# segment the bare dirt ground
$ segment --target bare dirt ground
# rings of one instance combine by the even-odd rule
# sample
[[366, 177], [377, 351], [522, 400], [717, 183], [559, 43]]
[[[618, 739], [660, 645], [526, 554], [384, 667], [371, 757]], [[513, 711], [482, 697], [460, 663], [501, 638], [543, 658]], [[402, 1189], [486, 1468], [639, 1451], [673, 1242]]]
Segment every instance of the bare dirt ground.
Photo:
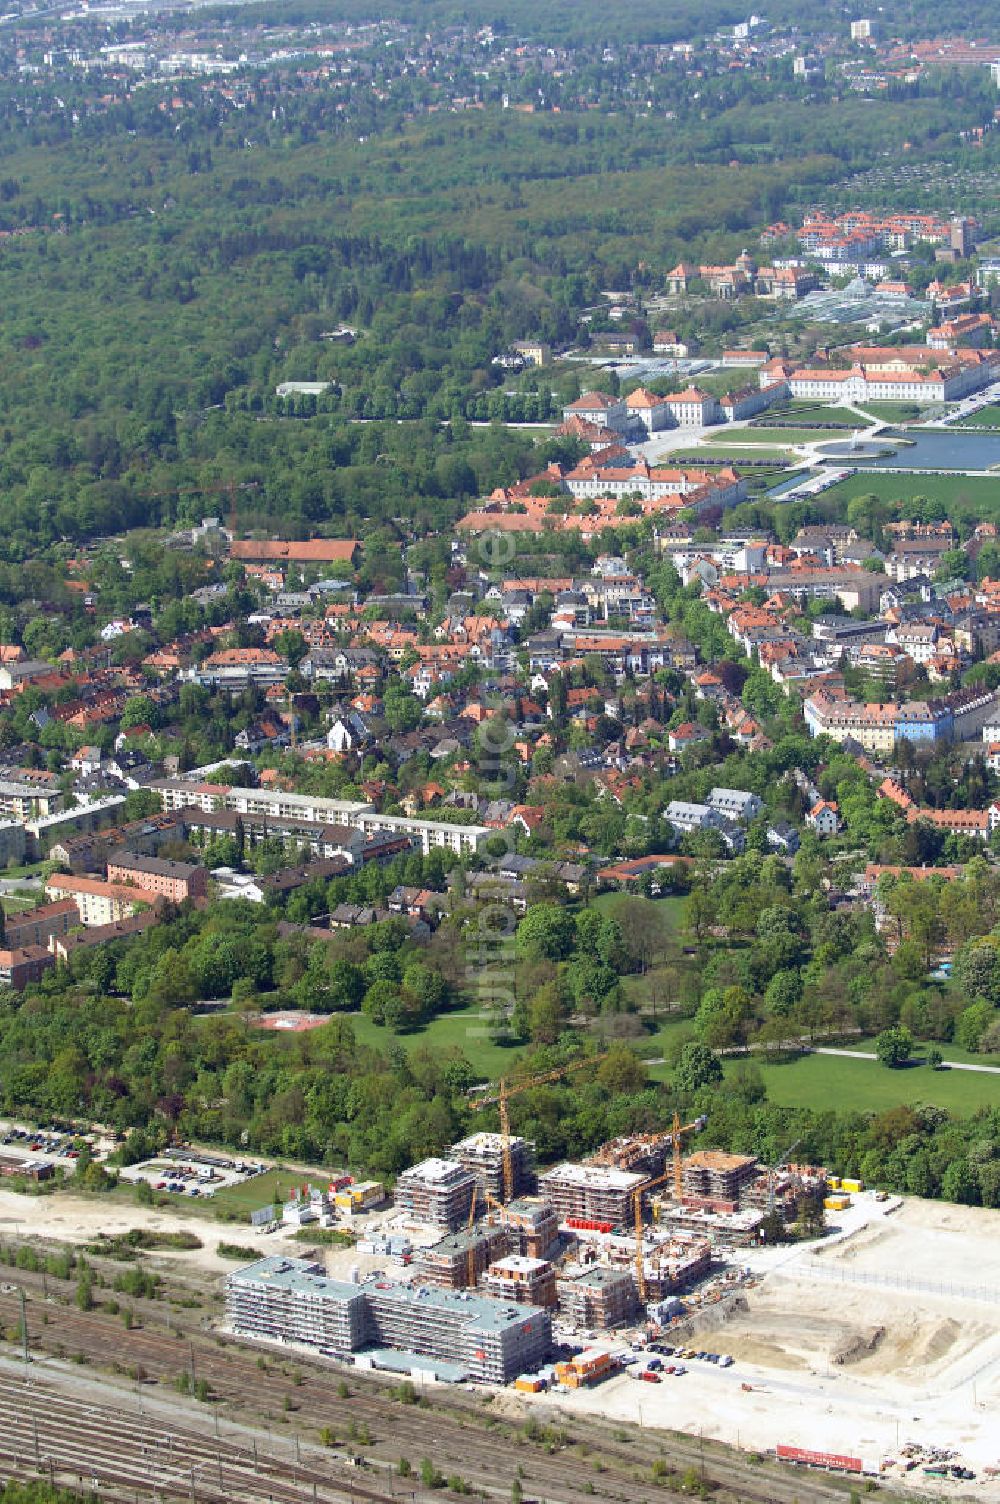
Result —
[[[982, 1471], [1000, 1463], [1000, 1213], [911, 1200], [889, 1207], [867, 1201], [838, 1239], [753, 1255], [760, 1283], [692, 1316], [675, 1340], [734, 1356], [732, 1369], [690, 1361], [687, 1374], [651, 1386], [623, 1376], [589, 1391], [536, 1398], [541, 1409], [553, 1404], [574, 1413], [599, 1413], [619, 1422], [670, 1428], [762, 1451], [783, 1443], [883, 1460], [896, 1456], [907, 1441], [953, 1448], [979, 1475], [975, 1483], [938, 1483], [915, 1474], [921, 1493], [1000, 1500], [1000, 1484]], [[0, 1238], [16, 1232], [78, 1243], [141, 1226], [155, 1231], [196, 1231], [203, 1249], [155, 1255], [213, 1278], [235, 1266], [217, 1253], [220, 1241], [300, 1255], [310, 1246], [285, 1234], [259, 1235], [247, 1226], [73, 1195], [25, 1196], [0, 1188]], [[322, 1251], [329, 1271], [344, 1278], [355, 1263], [364, 1271], [385, 1265], [384, 1258], [333, 1248]]]
[[979, 1474], [975, 1483], [937, 1483], [917, 1471], [909, 1480], [926, 1493], [1000, 1500], [1000, 1483], [984, 1475], [983, 1468], [1000, 1464], [1000, 1431], [995, 1420], [1000, 1396], [1000, 1213], [908, 1200], [890, 1215], [873, 1203], [869, 1220], [836, 1244], [778, 1252], [758, 1286], [692, 1317], [674, 1340], [734, 1356], [734, 1367], [723, 1370], [692, 1360], [686, 1374], [653, 1387], [622, 1377], [593, 1390], [558, 1397], [559, 1404], [645, 1425], [665, 1425], [761, 1451], [783, 1443], [882, 1460], [895, 1457], [908, 1441], [952, 1448]]
[[[260, 1257], [276, 1253], [303, 1258], [315, 1248], [308, 1239], [296, 1240], [293, 1228], [264, 1235], [246, 1224], [215, 1220], [200, 1210], [197, 1216], [174, 1213], [168, 1209], [150, 1209], [115, 1198], [107, 1199], [75, 1195], [66, 1189], [52, 1195], [25, 1195], [0, 1188], [0, 1237], [32, 1235], [77, 1245], [95, 1240], [101, 1235], [117, 1236], [139, 1227], [152, 1232], [194, 1234], [204, 1245], [198, 1249], [182, 1250], [158, 1249], [152, 1257], [187, 1269], [198, 1270], [216, 1277], [240, 1266], [241, 1260], [218, 1254], [219, 1243], [235, 1244]], [[355, 1265], [363, 1275], [375, 1269], [383, 1270], [390, 1278], [402, 1272], [386, 1266], [386, 1256], [360, 1254], [356, 1248], [331, 1246], [318, 1249], [318, 1257], [332, 1276], [346, 1279]]]
[[289, 1252], [302, 1246], [281, 1237], [261, 1238], [249, 1227], [220, 1222], [201, 1216], [196, 1219], [111, 1199], [104, 1201], [63, 1191], [49, 1196], [28, 1196], [0, 1188], [0, 1239], [6, 1234], [22, 1236], [28, 1233], [73, 1244], [91, 1241], [103, 1234], [115, 1237], [137, 1227], [164, 1233], [194, 1233], [205, 1245], [199, 1250], [157, 1252], [157, 1256], [217, 1274], [234, 1267], [234, 1261], [217, 1255], [218, 1243], [261, 1244], [261, 1254], [272, 1251]]

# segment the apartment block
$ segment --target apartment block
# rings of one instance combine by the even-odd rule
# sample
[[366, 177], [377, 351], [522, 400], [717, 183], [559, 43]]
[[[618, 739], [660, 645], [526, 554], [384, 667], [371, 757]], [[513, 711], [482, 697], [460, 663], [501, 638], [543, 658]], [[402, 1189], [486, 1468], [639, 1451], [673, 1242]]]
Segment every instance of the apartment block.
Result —
[[466, 1223], [471, 1210], [473, 1191], [477, 1183], [475, 1177], [455, 1161], [439, 1158], [430, 1158], [401, 1173], [396, 1185], [394, 1203], [416, 1221], [454, 1231]]
[[133, 915], [104, 925], [97, 925], [82, 929], [76, 929], [64, 936], [54, 938], [51, 943], [57, 962], [66, 962], [79, 950], [95, 948], [119, 939], [131, 938], [159, 923], [159, 914], [155, 908], [142, 908]]
[[[711, 1244], [706, 1238], [680, 1232], [665, 1240], [656, 1240], [644, 1251], [643, 1268], [648, 1297], [653, 1300], [662, 1299], [696, 1283], [709, 1274], [711, 1266]], [[632, 1253], [631, 1247], [627, 1254], [631, 1261]]]
[[7, 916], [5, 923], [5, 938], [7, 945], [15, 949], [26, 946], [36, 946], [49, 949], [51, 941], [66, 934], [80, 923], [79, 915], [76, 903], [69, 897]]
[[45, 971], [53, 967], [56, 959], [48, 950], [38, 945], [28, 945], [23, 947], [0, 950], [0, 985], [7, 986], [16, 991], [23, 990], [28, 984], [39, 980]]
[[741, 1192], [757, 1175], [757, 1161], [755, 1157], [714, 1150], [701, 1150], [687, 1157], [682, 1164], [683, 1190], [682, 1199], [685, 1206], [721, 1212], [740, 1210]]
[[0, 868], [19, 863], [24, 859], [27, 846], [27, 837], [24, 825], [18, 820], [0, 819]]
[[148, 892], [130, 885], [124, 885], [73, 874], [54, 874], [46, 881], [45, 894], [52, 901], [71, 897], [77, 907], [80, 922], [87, 926], [104, 926], [132, 916], [139, 907], [155, 902], [154, 896]]
[[46, 856], [57, 843], [79, 834], [93, 832], [119, 822], [124, 811], [126, 800], [125, 795], [108, 795], [90, 804], [29, 819], [24, 823], [28, 854], [38, 858]]
[[475, 1286], [494, 1260], [506, 1251], [508, 1235], [501, 1225], [485, 1226], [469, 1229], [463, 1228], [448, 1234], [436, 1243], [419, 1251], [415, 1259], [415, 1266], [421, 1282], [443, 1289], [465, 1289]]
[[57, 783], [49, 786], [12, 779], [0, 778], [0, 814], [24, 820], [52, 815], [62, 808], [64, 797]]
[[204, 867], [131, 852], [120, 849], [109, 855], [107, 871], [108, 881], [126, 884], [163, 898], [173, 903], [180, 903], [190, 898], [205, 896], [207, 892], [207, 872]]
[[228, 1320], [236, 1332], [273, 1340], [299, 1342], [329, 1354], [350, 1353], [365, 1344], [368, 1328], [366, 1299], [360, 1286], [328, 1278], [320, 1265], [271, 1255], [226, 1277], [226, 1307]]
[[563, 1163], [539, 1177], [539, 1191], [551, 1203], [560, 1223], [574, 1219], [621, 1225], [629, 1223], [634, 1192], [645, 1183], [646, 1177], [614, 1168], [587, 1164]]
[[482, 1280], [483, 1293], [502, 1301], [549, 1308], [556, 1306], [556, 1282], [554, 1267], [546, 1260], [514, 1254], [498, 1260], [489, 1266]]
[[558, 1217], [549, 1202], [537, 1197], [516, 1199], [502, 1207], [500, 1213], [501, 1224], [507, 1231], [512, 1250], [529, 1257], [548, 1258], [559, 1239]]
[[276, 820], [301, 820], [322, 825], [345, 825], [360, 831], [368, 838], [384, 833], [411, 839], [427, 856], [433, 848], [449, 849], [459, 854], [474, 852], [491, 833], [487, 827], [475, 825], [457, 825], [434, 820], [380, 814], [363, 802], [292, 793], [278, 789], [262, 789], [188, 782], [182, 779], [165, 779], [150, 785], [162, 798], [165, 811], [173, 811], [195, 806], [205, 811], [232, 810], [245, 817], [255, 815]]
[[328, 1354], [342, 1356], [364, 1350], [372, 1366], [379, 1366], [379, 1347], [438, 1361], [441, 1377], [468, 1377], [484, 1382], [505, 1383], [545, 1361], [551, 1347], [551, 1318], [548, 1310], [511, 1304], [462, 1293], [368, 1281], [361, 1285], [330, 1279], [319, 1264], [272, 1255], [229, 1275], [226, 1281], [227, 1318], [240, 1334], [282, 1342], [298, 1342]]
[[629, 1270], [594, 1264], [568, 1269], [557, 1281], [557, 1295], [560, 1314], [580, 1327], [607, 1330], [627, 1323], [636, 1312], [638, 1303], [634, 1278]]
[[521, 1373], [537, 1368], [547, 1358], [551, 1345], [551, 1317], [548, 1310], [505, 1303], [464, 1292], [445, 1291], [369, 1282], [363, 1287], [369, 1315], [369, 1330], [374, 1341], [381, 1346], [436, 1358], [481, 1382], [508, 1383]]
[[[487, 1193], [496, 1200], [504, 1200], [505, 1192], [503, 1165], [503, 1139], [501, 1134], [482, 1132], [470, 1136], [453, 1145], [448, 1155], [476, 1178], [481, 1192]], [[515, 1136], [508, 1139], [512, 1171], [512, 1191], [514, 1196], [533, 1190], [535, 1183], [532, 1148], [525, 1139]]]

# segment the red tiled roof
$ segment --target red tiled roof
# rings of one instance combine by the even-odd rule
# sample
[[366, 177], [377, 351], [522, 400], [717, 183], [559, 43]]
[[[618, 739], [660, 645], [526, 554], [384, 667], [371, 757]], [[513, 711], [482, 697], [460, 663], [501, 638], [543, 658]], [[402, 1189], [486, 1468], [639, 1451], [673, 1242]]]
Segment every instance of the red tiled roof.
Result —
[[357, 540], [314, 539], [299, 541], [267, 540], [234, 540], [231, 546], [231, 558], [255, 561], [284, 560], [303, 562], [352, 562], [360, 546]]

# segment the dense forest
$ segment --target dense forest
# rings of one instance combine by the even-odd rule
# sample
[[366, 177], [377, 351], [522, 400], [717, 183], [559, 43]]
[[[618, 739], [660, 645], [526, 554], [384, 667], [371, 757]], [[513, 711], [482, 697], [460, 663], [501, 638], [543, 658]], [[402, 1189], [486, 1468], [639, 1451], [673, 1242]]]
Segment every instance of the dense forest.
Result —
[[[556, 0], [540, 10], [525, 0], [497, 0], [485, 15], [462, 0], [396, 0], [392, 16], [422, 25], [491, 25], [495, 30], [533, 37], [551, 46], [625, 43], [662, 44], [698, 36], [746, 20], [746, 9], [735, 0], [709, 0], [709, 4], [677, 0], [668, 9], [651, 0], [611, 10], [593, 0], [584, 3]], [[241, 7], [241, 12], [259, 17], [260, 22], [319, 19], [363, 23], [374, 18], [370, 0], [319, 0], [319, 4], [295, 0], [279, 7], [269, 0]], [[903, 36], [935, 35], [944, 28], [939, 8], [926, 0], [889, 0], [877, 8], [886, 31]], [[791, 24], [807, 21], [812, 31], [841, 31], [848, 14], [839, 0], [816, 0], [804, 8], [801, 0], [776, 0], [767, 10], [769, 20]], [[991, 0], [976, 0], [962, 11], [962, 23], [970, 34], [989, 34], [997, 19]]]
[[[35, 548], [219, 510], [212, 489], [232, 479], [241, 484], [243, 520], [355, 531], [361, 519], [413, 514], [421, 526], [452, 521], [471, 496], [531, 471], [531, 440], [499, 429], [486, 437], [463, 422], [545, 418], [579, 390], [579, 371], [557, 372], [554, 392], [532, 372], [510, 384], [490, 361], [515, 338], [570, 342], [603, 286], [655, 290], [679, 256], [729, 259], [787, 205], [907, 144], [914, 161], [958, 148], [957, 130], [984, 118], [984, 83], [929, 78], [899, 98], [863, 99], [768, 86], [763, 81], [711, 77], [670, 94], [671, 118], [574, 110], [526, 115], [498, 110], [407, 119], [407, 104], [361, 90], [344, 116], [320, 94], [286, 85], [237, 110], [214, 88], [180, 81], [170, 110], [156, 88], [89, 114], [85, 101], [25, 117], [20, 99], [0, 93], [0, 225], [15, 233], [0, 241], [0, 295], [5, 309], [0, 380], [0, 558], [19, 561]], [[275, 406], [274, 387], [282, 380], [329, 381], [327, 396]], [[357, 333], [352, 344], [329, 338], [343, 324]]]

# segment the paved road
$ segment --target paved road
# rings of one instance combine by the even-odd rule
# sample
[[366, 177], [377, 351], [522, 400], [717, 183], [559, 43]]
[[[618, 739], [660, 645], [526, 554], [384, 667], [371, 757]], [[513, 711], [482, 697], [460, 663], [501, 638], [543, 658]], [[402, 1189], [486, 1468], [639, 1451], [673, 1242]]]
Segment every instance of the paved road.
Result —
[[[868, 1060], [874, 1061], [878, 1058], [876, 1053], [825, 1047], [817, 1047], [810, 1052], [814, 1054]], [[945, 1061], [944, 1065], [947, 1069], [1000, 1075], [1000, 1067], [980, 1064]]]

